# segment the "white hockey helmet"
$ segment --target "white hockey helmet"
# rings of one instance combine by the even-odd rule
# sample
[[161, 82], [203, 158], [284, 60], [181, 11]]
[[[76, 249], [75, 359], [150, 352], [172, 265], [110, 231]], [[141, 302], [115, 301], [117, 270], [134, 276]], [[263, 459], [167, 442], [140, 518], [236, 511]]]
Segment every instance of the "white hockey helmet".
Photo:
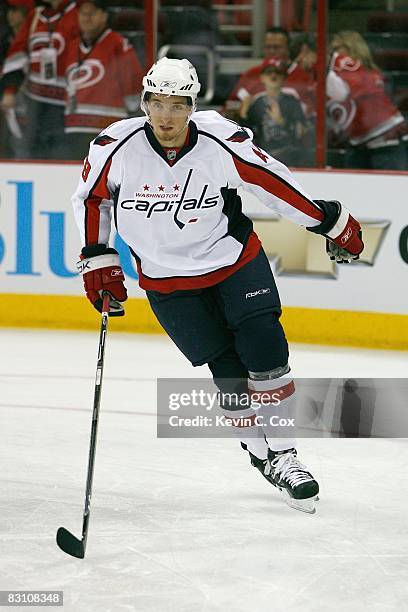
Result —
[[143, 78], [143, 89], [141, 99], [141, 108], [147, 115], [148, 112], [145, 100], [146, 92], [170, 96], [173, 95], [190, 97], [192, 102], [192, 110], [196, 110], [196, 103], [197, 95], [200, 90], [201, 86], [199, 82], [196, 70], [192, 64], [186, 59], [171, 59], [164, 56], [154, 64]]

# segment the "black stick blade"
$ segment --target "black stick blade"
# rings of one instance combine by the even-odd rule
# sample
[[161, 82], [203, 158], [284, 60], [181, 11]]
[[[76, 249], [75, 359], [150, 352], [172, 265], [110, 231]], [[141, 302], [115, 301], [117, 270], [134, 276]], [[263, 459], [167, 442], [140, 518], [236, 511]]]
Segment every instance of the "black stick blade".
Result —
[[77, 539], [76, 537], [67, 530], [62, 527], [58, 529], [56, 539], [58, 546], [66, 553], [77, 558], [84, 558], [85, 554], [85, 548], [82, 540]]

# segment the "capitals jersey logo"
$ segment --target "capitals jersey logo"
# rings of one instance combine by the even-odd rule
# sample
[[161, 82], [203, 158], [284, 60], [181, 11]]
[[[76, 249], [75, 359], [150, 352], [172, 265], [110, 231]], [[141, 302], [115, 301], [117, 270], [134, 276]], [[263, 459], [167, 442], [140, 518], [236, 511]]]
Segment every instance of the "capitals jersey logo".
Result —
[[[120, 204], [120, 208], [127, 211], [134, 210], [145, 215], [145, 219], [150, 219], [157, 214], [162, 213], [171, 213], [175, 224], [181, 230], [188, 224], [195, 223], [200, 219], [195, 215], [195, 211], [216, 207], [220, 199], [220, 193], [207, 198], [208, 183], [203, 186], [200, 194], [194, 198], [190, 197], [186, 198], [186, 194], [193, 170], [190, 169], [185, 183], [182, 187], [176, 184], [169, 189], [164, 185], [159, 185], [157, 189], [147, 184], [143, 185], [143, 191], [135, 193], [135, 198], [123, 200]], [[181, 213], [184, 213], [185, 223], [179, 217]], [[190, 211], [194, 211], [194, 216], [187, 218]]]

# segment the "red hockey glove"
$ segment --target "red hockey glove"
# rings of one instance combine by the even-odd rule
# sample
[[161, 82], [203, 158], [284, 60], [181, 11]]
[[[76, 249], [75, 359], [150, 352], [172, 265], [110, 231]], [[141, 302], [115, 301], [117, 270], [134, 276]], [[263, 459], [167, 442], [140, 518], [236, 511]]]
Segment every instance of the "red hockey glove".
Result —
[[364, 247], [362, 236], [361, 227], [358, 221], [352, 217], [348, 210], [337, 201], [314, 200], [323, 211], [325, 218], [321, 224], [315, 227], [307, 228], [309, 231], [320, 234], [326, 237], [326, 250], [331, 260], [335, 260], [338, 263], [349, 263], [353, 260], [357, 260]]
[[82, 274], [87, 298], [98, 311], [101, 312], [103, 303], [102, 294], [105, 290], [111, 296], [109, 316], [122, 316], [125, 314], [123, 306], [120, 302], [124, 302], [127, 298], [127, 292], [124, 282], [125, 278], [120, 263], [118, 254], [116, 250], [101, 244], [97, 244], [84, 247], [81, 253], [81, 258], [77, 264], [78, 272]]

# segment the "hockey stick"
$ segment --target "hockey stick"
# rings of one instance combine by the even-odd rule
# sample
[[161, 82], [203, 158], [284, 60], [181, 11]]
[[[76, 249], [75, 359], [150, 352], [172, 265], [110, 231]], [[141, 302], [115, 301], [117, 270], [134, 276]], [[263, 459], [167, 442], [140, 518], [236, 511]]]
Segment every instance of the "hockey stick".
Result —
[[95, 383], [92, 421], [88, 465], [85, 499], [85, 504], [83, 516], [82, 538], [80, 540], [63, 527], [58, 528], [56, 539], [58, 545], [65, 553], [78, 558], [84, 558], [85, 554], [88, 532], [91, 500], [95, 457], [97, 433], [102, 383], [104, 360], [105, 342], [108, 324], [110, 296], [106, 291], [103, 295], [102, 315], [99, 341], [98, 356]]

